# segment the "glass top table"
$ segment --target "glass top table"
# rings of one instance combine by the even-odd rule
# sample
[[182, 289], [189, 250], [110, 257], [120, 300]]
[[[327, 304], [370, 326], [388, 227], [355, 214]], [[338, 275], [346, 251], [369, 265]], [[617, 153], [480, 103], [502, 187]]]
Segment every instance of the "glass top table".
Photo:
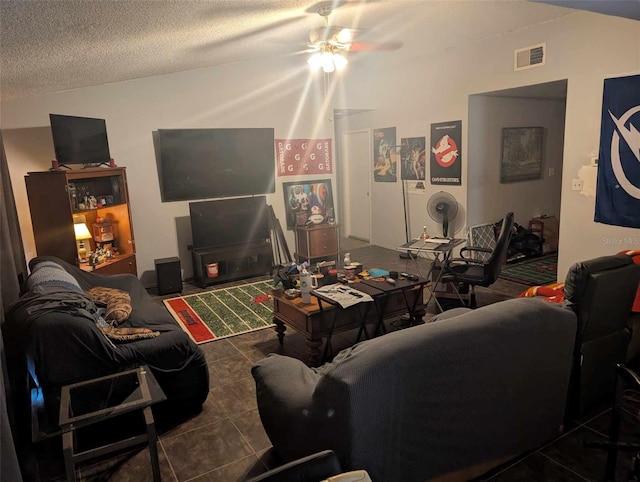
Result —
[[143, 366], [137, 368], [86, 381], [64, 386], [61, 393], [60, 415], [59, 422], [61, 429], [65, 431], [78, 428], [134, 410], [141, 409], [167, 399], [148, 367]]
[[[148, 446], [154, 482], [159, 482], [161, 478], [157, 448], [157, 435], [151, 405], [166, 400], [166, 396], [148, 367], [143, 366], [105, 376], [64, 386], [61, 391], [59, 424], [62, 432], [63, 451], [68, 482], [76, 481], [75, 464], [81, 462], [127, 448], [144, 443]], [[87, 450], [78, 451], [76, 434], [78, 430], [99, 422], [126, 414], [137, 410], [142, 414], [146, 430], [144, 434], [130, 437]]]

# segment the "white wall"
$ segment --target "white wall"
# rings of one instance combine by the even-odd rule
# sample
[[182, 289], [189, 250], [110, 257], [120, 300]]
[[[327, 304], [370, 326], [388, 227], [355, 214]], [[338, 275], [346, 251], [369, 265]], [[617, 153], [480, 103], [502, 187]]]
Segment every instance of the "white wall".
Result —
[[[340, 80], [331, 108], [374, 109], [366, 114], [347, 117], [343, 129], [397, 127], [397, 137], [429, 136], [430, 123], [462, 119], [462, 186], [429, 186], [427, 194], [409, 196], [412, 233], [416, 235], [425, 221], [433, 231], [437, 226], [426, 215], [426, 202], [430, 194], [441, 189], [451, 192], [462, 205], [458, 221], [461, 228], [466, 222], [469, 153], [467, 140], [469, 125], [468, 100], [470, 95], [568, 78], [560, 227], [559, 273], [564, 273], [576, 261], [638, 246], [610, 246], [606, 239], [638, 237], [638, 231], [593, 223], [594, 199], [570, 190], [571, 180], [598, 149], [603, 78], [640, 70], [640, 22], [577, 11], [552, 21], [542, 22], [533, 27], [514, 29], [508, 34], [476, 40], [471, 43], [453, 42], [444, 50], [420, 44], [422, 23], [408, 32], [406, 45], [397, 52], [373, 52], [350, 64], [348, 73]], [[28, 149], [12, 135], [5, 135], [5, 145], [17, 202], [21, 205], [21, 221], [28, 257], [34, 253], [23, 205], [26, 201], [22, 176], [37, 164], [40, 170], [48, 168], [53, 152], [52, 144], [43, 145], [42, 128], [47, 127], [50, 112], [106, 118], [112, 152], [118, 163], [127, 166], [139, 262], [139, 273], [153, 269], [153, 259], [176, 255], [179, 251], [175, 219], [188, 216], [188, 202], [161, 204], [151, 134], [158, 128], [193, 127], [239, 127], [274, 126], [277, 137], [321, 137], [334, 135], [329, 116], [321, 110], [321, 82], [314, 83], [310, 92], [304, 92], [307, 76], [297, 57], [295, 66], [284, 59], [270, 59], [113, 84], [24, 100], [2, 102], [2, 129], [34, 129], [36, 148]], [[392, 248], [405, 239], [400, 183], [372, 183], [372, 243]], [[547, 42], [547, 66], [514, 73], [513, 50], [542, 42]], [[277, 178], [277, 192], [269, 198], [281, 220], [284, 216], [281, 182], [295, 179]], [[443, 26], [443, 33], [455, 40], [456, 26]], [[523, 3], [523, 10], [554, 8]], [[49, 154], [37, 159], [33, 158], [47, 149]], [[291, 233], [287, 233], [290, 248], [294, 248]]]
[[[470, 155], [467, 141], [469, 124], [468, 99], [470, 95], [566, 79], [568, 83], [562, 174], [562, 189], [560, 219], [559, 274], [561, 278], [573, 262], [640, 246], [611, 246], [606, 240], [638, 237], [638, 230], [593, 223], [595, 200], [571, 190], [571, 179], [578, 177], [579, 168], [588, 163], [590, 155], [598, 152], [603, 81], [605, 77], [626, 74], [640, 70], [640, 22], [585, 12], [577, 11], [558, 19], [469, 44], [454, 46], [444, 52], [417, 54], [410, 58], [386, 57], [381, 53], [377, 63], [373, 55], [351, 72], [340, 96], [335, 99], [335, 108], [375, 109], [367, 115], [367, 125], [358, 122], [357, 116], [348, 116], [345, 129], [368, 127], [372, 128], [396, 126], [398, 137], [429, 136], [429, 124], [460, 119], [463, 127], [462, 166], [462, 187], [428, 186], [427, 196], [410, 196], [410, 209], [414, 236], [426, 219], [430, 229], [436, 229], [426, 214], [426, 201], [429, 195], [441, 189], [451, 192], [463, 206], [467, 206], [468, 164], [475, 161]], [[372, 201], [374, 208], [373, 240], [377, 244], [393, 248], [403, 236], [400, 182], [395, 185], [373, 182]], [[546, 66], [517, 72], [513, 70], [514, 50], [541, 43], [547, 43]], [[486, 189], [486, 195], [498, 197], [492, 185]]]
[[[180, 73], [106, 85], [28, 99], [3, 102], [1, 106], [3, 136], [25, 244], [27, 260], [36, 255], [23, 176], [28, 172], [47, 170], [54, 155], [48, 115], [54, 113], [102, 118], [106, 119], [111, 153], [118, 165], [126, 167], [137, 251], [138, 273], [146, 284], [155, 284], [153, 259], [179, 255], [186, 277], [192, 276], [192, 263], [186, 245], [191, 242], [188, 202], [161, 203], [152, 134], [160, 128], [258, 127], [274, 127], [276, 138], [320, 138], [333, 136], [333, 127], [322, 109], [323, 98], [321, 77], [307, 85], [310, 76], [305, 65], [278, 64], [271, 60]], [[282, 183], [311, 177], [288, 177], [276, 178], [276, 193], [266, 197], [271, 205], [284, 225], [284, 199], [281, 187]], [[294, 251], [293, 232], [285, 232], [290, 249]]]
[[[526, 99], [477, 95], [469, 97], [468, 182], [468, 225], [472, 226], [480, 223], [495, 222], [503, 218], [507, 211], [513, 212], [517, 223], [526, 227], [530, 218], [544, 214], [559, 217], [560, 211], [562, 161], [565, 115], [565, 100]], [[500, 183], [501, 146], [502, 131], [503, 127], [544, 127], [544, 144], [542, 174], [540, 179], [508, 183]], [[549, 174], [549, 168], [554, 169], [554, 175]]]

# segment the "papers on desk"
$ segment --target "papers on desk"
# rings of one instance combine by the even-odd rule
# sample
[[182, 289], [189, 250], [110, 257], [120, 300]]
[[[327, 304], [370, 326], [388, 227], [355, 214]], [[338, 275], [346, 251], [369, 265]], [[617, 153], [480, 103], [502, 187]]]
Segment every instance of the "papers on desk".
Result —
[[360, 291], [338, 283], [335, 284], [323, 286], [313, 291], [339, 304], [342, 308], [346, 308], [362, 302], [368, 302], [373, 301], [372, 297], [366, 293]]
[[[426, 239], [418, 239], [413, 241], [407, 246], [404, 248], [414, 249], [433, 249], [437, 245], [442, 244], [446, 244], [450, 242], [450, 240], [446, 238], [428, 238]], [[398, 249], [403, 248], [402, 246]]]
[[450, 243], [451, 240], [447, 238], [439, 238], [431, 237], [433, 238], [429, 238], [422, 240], [426, 243], [445, 244]]

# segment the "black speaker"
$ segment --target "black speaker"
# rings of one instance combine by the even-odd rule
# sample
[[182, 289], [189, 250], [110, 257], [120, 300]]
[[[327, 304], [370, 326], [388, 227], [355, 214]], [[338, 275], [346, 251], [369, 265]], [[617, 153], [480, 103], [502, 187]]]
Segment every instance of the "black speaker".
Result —
[[181, 269], [179, 257], [171, 257], [159, 259], [154, 260], [157, 277], [157, 283], [158, 293], [162, 295], [182, 292], [183, 288], [181, 276]]

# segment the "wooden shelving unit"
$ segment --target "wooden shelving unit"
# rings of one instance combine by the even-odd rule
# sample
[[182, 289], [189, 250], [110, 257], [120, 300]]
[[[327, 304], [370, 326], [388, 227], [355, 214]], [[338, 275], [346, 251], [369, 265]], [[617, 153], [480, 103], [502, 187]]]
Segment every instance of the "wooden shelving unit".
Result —
[[[29, 172], [25, 177], [37, 254], [55, 256], [84, 269], [107, 274], [130, 273], [137, 276], [137, 270], [135, 254], [135, 242], [131, 217], [125, 167], [116, 167], [112, 168], [91, 168], [71, 170], [60, 170], [40, 172]], [[107, 219], [111, 224], [114, 238], [113, 245], [117, 248], [118, 254], [112, 258], [94, 266], [79, 262], [73, 224], [79, 216], [83, 216], [90, 231], [98, 218]], [[92, 239], [87, 241], [87, 249], [95, 252], [96, 242]], [[92, 197], [96, 199], [96, 203], [84, 202]]]

